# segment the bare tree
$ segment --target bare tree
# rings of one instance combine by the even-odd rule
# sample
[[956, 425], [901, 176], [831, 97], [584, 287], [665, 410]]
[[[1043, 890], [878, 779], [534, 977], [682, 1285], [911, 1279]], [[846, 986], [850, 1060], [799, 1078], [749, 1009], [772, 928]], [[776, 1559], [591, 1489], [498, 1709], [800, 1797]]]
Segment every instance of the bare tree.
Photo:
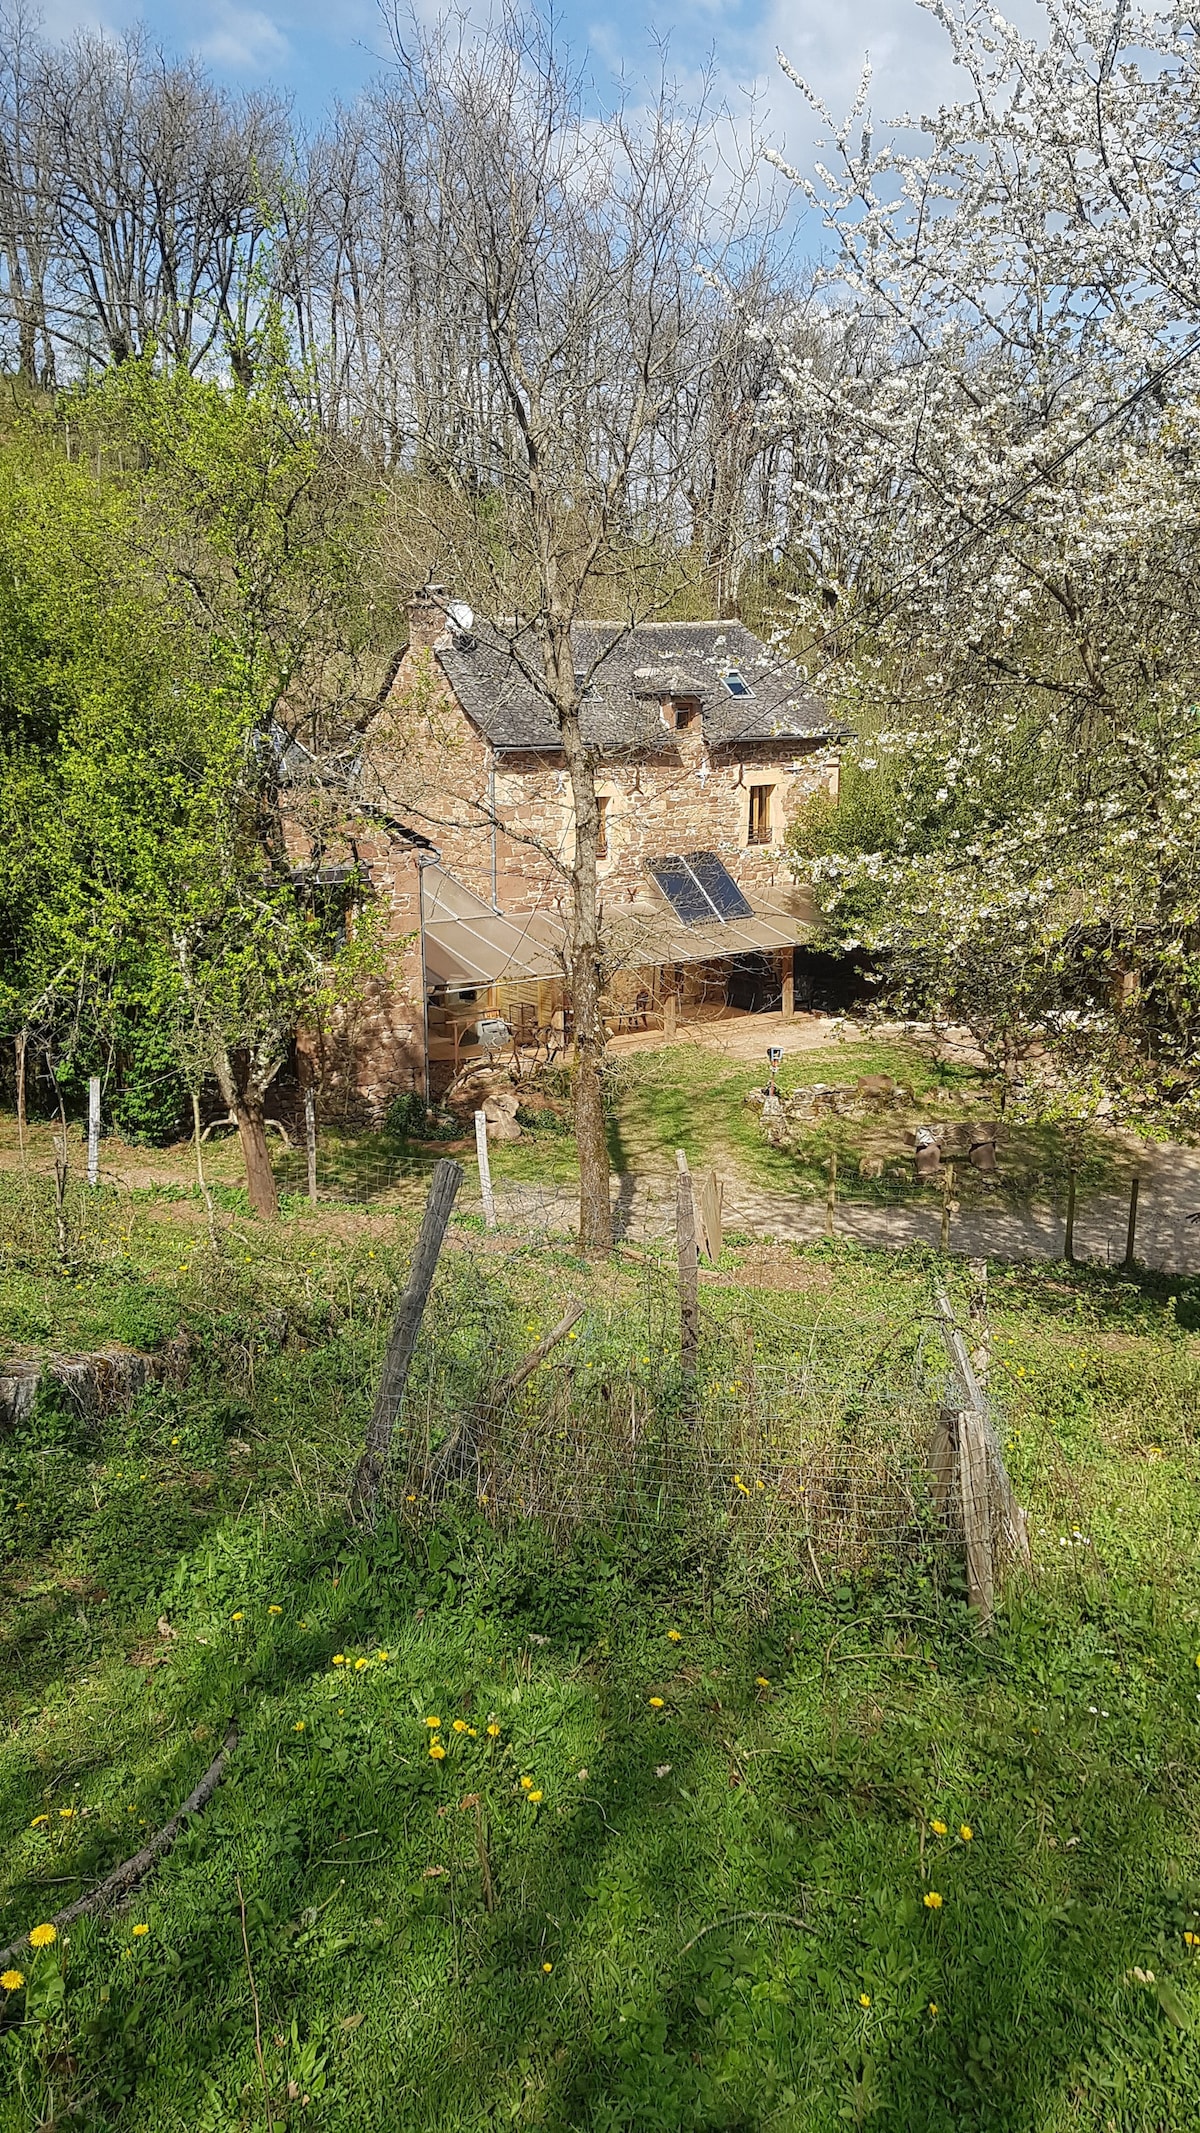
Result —
[[585, 116], [580, 84], [565, 68], [551, 28], [507, 5], [482, 38], [445, 23], [429, 32], [393, 17], [398, 107], [402, 108], [424, 353], [433, 351], [427, 372], [413, 366], [412, 416], [423, 483], [405, 498], [431, 560], [482, 614], [490, 635], [549, 710], [559, 737], [573, 804], [573, 839], [565, 857], [566, 978], [574, 1019], [573, 1105], [580, 1167], [580, 1241], [586, 1251], [606, 1251], [613, 1239], [602, 1099], [604, 958], [597, 887], [599, 827], [595, 754], [582, 729], [581, 708], [592, 674], [576, 667], [573, 626], [598, 615], [628, 627], [665, 607], [687, 567], [689, 441], [681, 432], [681, 393], [702, 362], [695, 295], [703, 274], [718, 268], [740, 194], [735, 174], [715, 206], [716, 114], [687, 109], [666, 82], [635, 112], [620, 107], [598, 120]]

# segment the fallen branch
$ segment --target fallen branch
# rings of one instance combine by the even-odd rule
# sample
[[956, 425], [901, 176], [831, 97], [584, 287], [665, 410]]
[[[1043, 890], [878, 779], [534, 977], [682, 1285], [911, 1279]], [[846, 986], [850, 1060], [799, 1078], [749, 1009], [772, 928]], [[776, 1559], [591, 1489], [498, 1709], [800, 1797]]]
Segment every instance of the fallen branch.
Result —
[[[185, 1821], [203, 1809], [220, 1783], [227, 1760], [237, 1741], [237, 1728], [231, 1725], [221, 1748], [193, 1791], [173, 1816], [136, 1854], [112, 1871], [88, 1894], [55, 1915], [52, 1921], [59, 1934], [81, 1917], [103, 1909], [133, 1888], [172, 1846]], [[24, 1934], [0, 1952], [0, 1968], [6, 1968], [27, 1951], [28, 1935]]]
[[745, 1922], [769, 1923], [774, 1922], [790, 1925], [801, 1930], [815, 1930], [809, 1921], [801, 1917], [776, 1911], [743, 1911], [712, 1921], [700, 1929], [680, 1950], [680, 1959], [688, 1953], [711, 1931]]
[[472, 1415], [463, 1417], [453, 1434], [438, 1454], [430, 1470], [429, 1483], [430, 1495], [436, 1495], [450, 1479], [461, 1477], [478, 1454], [479, 1443], [491, 1420], [524, 1385], [554, 1348], [568, 1335], [586, 1309], [583, 1302], [573, 1302], [557, 1323], [498, 1385], [488, 1399], [479, 1406]]

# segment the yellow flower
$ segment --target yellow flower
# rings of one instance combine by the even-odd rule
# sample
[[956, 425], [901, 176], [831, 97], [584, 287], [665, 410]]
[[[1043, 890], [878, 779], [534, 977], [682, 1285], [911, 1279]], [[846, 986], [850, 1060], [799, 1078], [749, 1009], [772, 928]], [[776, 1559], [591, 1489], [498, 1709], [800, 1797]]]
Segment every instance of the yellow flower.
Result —
[[244, 1619], [244, 1615], [242, 1611], [239, 1611], [232, 1614], [231, 1619], [234, 1622], [240, 1622]]
[[530, 1790], [533, 1786], [534, 1782], [532, 1776], [527, 1775], [523, 1775], [520, 1780], [521, 1787], [525, 1790]]
[[543, 1798], [543, 1792], [539, 1789], [535, 1789], [528, 1792], [527, 1797], [528, 1801], [532, 1804], [536, 1804], [541, 1802]]
[[366, 1657], [359, 1657], [354, 1663], [355, 1670], [360, 1671], [366, 1669], [369, 1663]]
[[0, 1974], [0, 1986], [6, 1993], [20, 1989], [25, 1983], [24, 1974], [16, 1969], [9, 1969]]
[[339, 1653], [333, 1656], [332, 1663], [335, 1666], [341, 1666], [345, 1664], [345, 1659], [343, 1654]]
[[385, 1649], [381, 1649], [377, 1651], [377, 1659], [381, 1662], [386, 1662], [390, 1656], [389, 1651]]
[[682, 1641], [682, 1633], [675, 1628], [671, 1628], [666, 1634], [669, 1642], [676, 1643]]
[[496, 1738], [500, 1735], [501, 1729], [498, 1723], [492, 1722], [486, 1727], [486, 1732], [489, 1737]]
[[948, 1832], [947, 1824], [943, 1821], [936, 1819], [931, 1822], [931, 1828], [934, 1834], [939, 1837], [944, 1837]]
[[664, 1699], [657, 1696], [651, 1696], [648, 1700], [651, 1708], [657, 1710], [664, 1708]]
[[748, 1496], [752, 1493], [742, 1479], [740, 1475], [735, 1473], [732, 1478], [735, 1486], [740, 1492]]
[[34, 1828], [47, 1824], [49, 1820], [49, 1815], [43, 1812], [34, 1818], [30, 1826]]
[[295, 1732], [300, 1733], [305, 1730], [306, 1722], [302, 1720], [295, 1722], [294, 1729]]
[[430, 1743], [429, 1754], [432, 1760], [439, 1761], [445, 1758], [446, 1752], [444, 1745], [436, 1739]]
[[1200, 1935], [1190, 1931], [1185, 1931], [1183, 1937], [1186, 1945], [1190, 1948], [1200, 1948]]
[[764, 1687], [769, 1685], [769, 1678], [760, 1674], [755, 1677], [755, 1683], [757, 1686]]
[[433, 1729], [440, 1729], [441, 1723], [440, 1717], [436, 1716], [427, 1716], [425, 1720], [426, 1726]]
[[302, 1629], [307, 1629], [307, 1621], [301, 1620], [297, 1625]]
[[60, 1817], [66, 1819], [72, 1819], [77, 1811], [74, 1807], [70, 1806], [59, 1810]]
[[862, 2008], [869, 2009], [871, 2003], [871, 1999], [869, 1995], [862, 1992], [859, 1996], [859, 2003]]
[[53, 1923], [48, 1922], [37, 1925], [30, 1931], [29, 1936], [30, 1945], [36, 1949], [50, 1946], [58, 1939], [57, 1928]]
[[460, 1719], [457, 1719], [452, 1722], [452, 1729], [455, 1733], [462, 1734], [468, 1731], [466, 1722]]
[[542, 1970], [544, 1974], [551, 1974], [553, 1966], [549, 1960], [542, 1963]]
[[281, 1615], [283, 1611], [282, 1607], [277, 1604], [269, 1604], [267, 1610], [270, 1615]]
[[936, 1911], [942, 1907], [943, 1901], [941, 1894], [935, 1891], [929, 1891], [924, 1895], [923, 1902], [926, 1908]]
[[477, 1737], [477, 1729], [469, 1726], [466, 1728], [467, 1736], [472, 1739]]
[[928, 2006], [928, 2011], [930, 2015], [936, 2017], [939, 2011], [937, 2003], [930, 2002]]
[[972, 1841], [973, 1833], [971, 1826], [964, 1824], [959, 1828], [959, 1837], [965, 1843]]
[[150, 1929], [148, 1923], [137, 1923], [132, 1929], [133, 1936], [140, 1938], [148, 1934]]

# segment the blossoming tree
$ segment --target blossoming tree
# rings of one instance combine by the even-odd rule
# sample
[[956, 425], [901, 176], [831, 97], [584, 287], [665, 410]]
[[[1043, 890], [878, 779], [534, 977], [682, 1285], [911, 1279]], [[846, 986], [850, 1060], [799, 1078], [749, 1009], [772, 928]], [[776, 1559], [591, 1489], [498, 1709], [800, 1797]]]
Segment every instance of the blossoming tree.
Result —
[[820, 477], [801, 498], [796, 628], [820, 682], [862, 734], [841, 823], [811, 818], [797, 826], [796, 848], [837, 926], [884, 957], [896, 993], [912, 1007], [968, 1019], [1004, 1064], [1020, 1059], [1036, 1030], [1078, 1085], [1102, 1083], [1137, 1113], [1200, 1104], [1200, 942], [1196, 906], [1200, 795], [1200, 656], [1193, 553], [1200, 502], [1200, 208], [1193, 176], [1198, 40], [1184, 17], [1141, 14], [1120, 0], [1051, 4], [1040, 40], [963, 0], [930, 0], [970, 88], [963, 101], [875, 137], [865, 78], [855, 110], [839, 125], [788, 66], [831, 134], [834, 154], [810, 176], [788, 170], [829, 238], [819, 282], [833, 331], [847, 315], [872, 332], [867, 358], [851, 366], [822, 360], [811, 336], [779, 351], [794, 420], [825, 436]]

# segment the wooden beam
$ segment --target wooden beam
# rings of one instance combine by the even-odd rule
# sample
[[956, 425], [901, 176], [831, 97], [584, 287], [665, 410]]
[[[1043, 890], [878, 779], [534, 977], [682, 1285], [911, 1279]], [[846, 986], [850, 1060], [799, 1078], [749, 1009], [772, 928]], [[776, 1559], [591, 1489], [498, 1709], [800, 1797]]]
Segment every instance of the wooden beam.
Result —
[[795, 1016], [795, 947], [788, 947], [780, 951], [782, 987], [782, 1015], [786, 1020]]
[[387, 1468], [396, 1422], [406, 1386], [408, 1373], [452, 1208], [465, 1172], [460, 1164], [444, 1158], [435, 1165], [425, 1211], [415, 1249], [408, 1282], [398, 1304], [362, 1452], [351, 1480], [350, 1505], [356, 1516], [372, 1516]]

